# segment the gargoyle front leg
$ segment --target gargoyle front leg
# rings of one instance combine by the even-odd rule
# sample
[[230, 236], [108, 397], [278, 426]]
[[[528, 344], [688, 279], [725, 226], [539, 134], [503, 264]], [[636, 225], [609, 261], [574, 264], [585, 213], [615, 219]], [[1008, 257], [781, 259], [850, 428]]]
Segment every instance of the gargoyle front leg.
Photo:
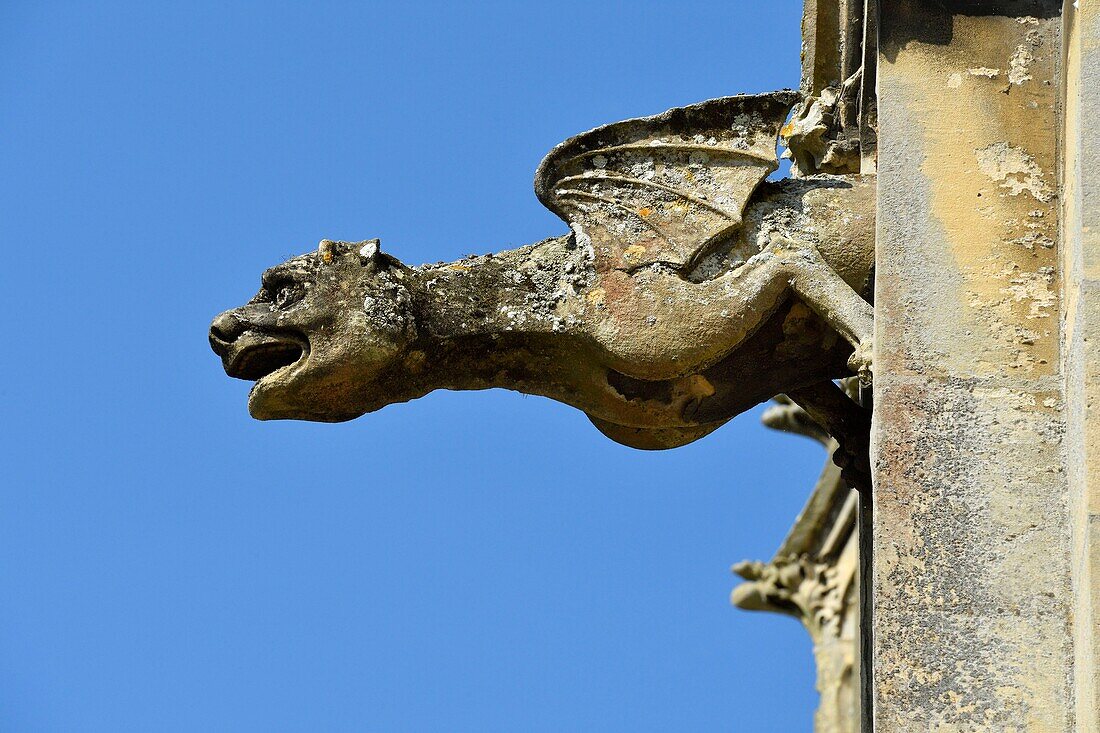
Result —
[[862, 491], [871, 489], [871, 474], [869, 453], [870, 411], [861, 406], [830, 380], [820, 383], [790, 390], [787, 396], [803, 409], [810, 418], [838, 442], [838, 450], [834, 453], [833, 460], [842, 470], [842, 474], [852, 487]]
[[790, 287], [806, 304], [829, 324], [855, 348], [848, 364], [864, 383], [870, 383], [872, 375], [872, 357], [874, 308], [856, 292], [824, 259], [813, 244], [783, 238], [774, 240], [769, 246], [790, 277]]

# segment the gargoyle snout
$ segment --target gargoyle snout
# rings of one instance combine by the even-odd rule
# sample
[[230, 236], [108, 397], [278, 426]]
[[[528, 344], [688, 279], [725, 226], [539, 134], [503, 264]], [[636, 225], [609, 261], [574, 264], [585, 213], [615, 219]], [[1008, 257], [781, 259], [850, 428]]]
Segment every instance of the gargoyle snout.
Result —
[[209, 339], [212, 349], [220, 356], [224, 357], [227, 348], [232, 343], [242, 334], [245, 328], [241, 321], [229, 311], [220, 314], [213, 320], [209, 332]]

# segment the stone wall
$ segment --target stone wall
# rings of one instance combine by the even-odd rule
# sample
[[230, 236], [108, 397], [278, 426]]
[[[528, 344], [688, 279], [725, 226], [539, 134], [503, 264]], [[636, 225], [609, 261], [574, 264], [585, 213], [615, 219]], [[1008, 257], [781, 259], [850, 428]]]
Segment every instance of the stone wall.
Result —
[[1066, 5], [1065, 42], [1063, 202], [1064, 206], [1062, 259], [1064, 331], [1063, 367], [1065, 378], [1067, 425], [1066, 448], [1070, 503], [1073, 559], [1072, 563], [1075, 703], [1078, 731], [1100, 731], [1100, 691], [1097, 686], [1100, 592], [1097, 574], [1100, 569], [1100, 428], [1100, 226], [1100, 148], [1092, 127], [1100, 112], [1100, 10], [1094, 1], [1075, 8], [1073, 2]]
[[1063, 45], [1060, 2], [882, 1], [878, 73], [879, 161], [874, 431], [873, 711], [876, 731], [1082, 731], [1074, 711], [1075, 627], [1075, 564], [1071, 516], [1083, 514], [1066, 469], [1076, 436], [1070, 415], [1080, 406], [1067, 380], [1077, 357], [1063, 350], [1062, 316], [1069, 294], [1063, 290], [1059, 145]]

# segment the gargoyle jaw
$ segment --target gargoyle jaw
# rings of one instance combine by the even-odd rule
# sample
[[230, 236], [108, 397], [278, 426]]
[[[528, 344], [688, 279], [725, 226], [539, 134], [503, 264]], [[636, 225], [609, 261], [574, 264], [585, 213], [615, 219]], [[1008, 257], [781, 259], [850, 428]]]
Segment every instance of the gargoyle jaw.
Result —
[[212, 349], [222, 358], [224, 368], [228, 376], [250, 381], [257, 381], [302, 362], [308, 354], [308, 341], [283, 334], [267, 334], [250, 331], [246, 331], [231, 342], [221, 341], [211, 336]]
[[271, 374], [284, 367], [290, 366], [298, 362], [306, 351], [295, 342], [264, 337], [257, 343], [246, 346], [238, 351], [234, 359], [225, 368], [230, 376], [252, 381], [256, 381]]

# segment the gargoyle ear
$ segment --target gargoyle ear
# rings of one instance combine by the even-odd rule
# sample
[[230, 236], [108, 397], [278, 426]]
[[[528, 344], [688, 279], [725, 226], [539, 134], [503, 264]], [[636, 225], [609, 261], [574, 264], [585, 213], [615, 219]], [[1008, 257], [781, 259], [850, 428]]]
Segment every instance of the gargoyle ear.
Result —
[[345, 243], [324, 239], [319, 242], [318, 251], [323, 262], [330, 263], [338, 256], [342, 253], [341, 246]]
[[318, 251], [324, 263], [330, 263], [339, 257], [357, 252], [363, 265], [367, 265], [373, 263], [377, 265], [382, 264], [384, 256], [379, 249], [380, 240], [376, 239], [367, 240], [360, 242], [347, 242], [324, 239], [319, 243]]
[[363, 265], [374, 264], [380, 264], [382, 260], [382, 254], [380, 248], [380, 240], [376, 238], [356, 243], [361, 261]]

